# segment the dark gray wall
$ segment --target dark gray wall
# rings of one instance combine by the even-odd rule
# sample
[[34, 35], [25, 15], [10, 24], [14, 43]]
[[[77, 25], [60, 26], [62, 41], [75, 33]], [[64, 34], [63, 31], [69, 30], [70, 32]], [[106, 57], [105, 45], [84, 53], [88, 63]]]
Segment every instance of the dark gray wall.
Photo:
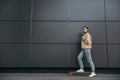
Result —
[[[77, 55], [78, 57], [80, 50], [81, 52], [80, 39], [82, 33], [81, 29], [83, 25], [88, 25], [89, 27], [90, 32], [93, 38], [93, 44], [92, 55], [94, 63], [97, 68], [120, 68], [120, 36], [119, 38], [120, 30], [120, 8], [120, 0], [0, 0], [0, 67], [55, 67], [57, 68], [62, 67], [67, 68], [69, 67], [76, 68], [80, 67], [78, 66]], [[85, 67], [89, 67], [89, 65], [84, 57], [84, 61]]]

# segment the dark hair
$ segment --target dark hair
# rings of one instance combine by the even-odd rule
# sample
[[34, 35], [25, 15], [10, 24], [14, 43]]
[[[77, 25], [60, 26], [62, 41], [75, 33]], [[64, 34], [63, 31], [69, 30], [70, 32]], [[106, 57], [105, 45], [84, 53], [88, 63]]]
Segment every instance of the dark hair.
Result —
[[87, 26], [83, 26], [82, 29], [86, 28], [88, 31], [86, 32], [89, 32], [89, 30]]

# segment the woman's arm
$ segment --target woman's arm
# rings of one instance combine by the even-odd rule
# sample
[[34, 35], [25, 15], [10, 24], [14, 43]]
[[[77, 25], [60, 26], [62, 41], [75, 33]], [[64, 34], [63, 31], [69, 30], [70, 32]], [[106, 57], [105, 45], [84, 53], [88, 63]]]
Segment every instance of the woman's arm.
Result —
[[90, 35], [86, 35], [83, 39], [84, 43], [87, 44], [91, 44], [92, 43], [91, 36]]

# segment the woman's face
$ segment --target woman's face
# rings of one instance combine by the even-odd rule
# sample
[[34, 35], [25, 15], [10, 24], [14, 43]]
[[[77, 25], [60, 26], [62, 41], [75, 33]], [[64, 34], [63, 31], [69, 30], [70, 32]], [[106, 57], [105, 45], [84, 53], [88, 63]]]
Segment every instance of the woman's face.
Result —
[[87, 33], [88, 31], [88, 29], [86, 28], [84, 28], [82, 29], [83, 33]]

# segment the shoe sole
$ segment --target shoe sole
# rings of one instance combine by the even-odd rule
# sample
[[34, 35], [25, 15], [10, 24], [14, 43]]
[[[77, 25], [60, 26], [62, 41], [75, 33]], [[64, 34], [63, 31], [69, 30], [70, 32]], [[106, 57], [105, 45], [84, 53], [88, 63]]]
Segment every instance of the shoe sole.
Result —
[[95, 77], [96, 75], [96, 74], [92, 76], [88, 76], [91, 77]]
[[[83, 73], [83, 72], [78, 72], [78, 73]], [[77, 72], [77, 71], [76, 71]]]

